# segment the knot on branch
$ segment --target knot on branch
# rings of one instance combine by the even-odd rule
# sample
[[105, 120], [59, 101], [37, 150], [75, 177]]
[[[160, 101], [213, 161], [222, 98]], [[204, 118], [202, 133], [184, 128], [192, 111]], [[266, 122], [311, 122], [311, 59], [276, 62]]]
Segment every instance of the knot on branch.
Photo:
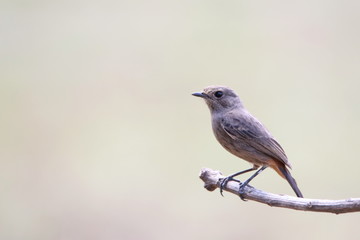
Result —
[[200, 172], [200, 176], [199, 176], [204, 182], [204, 188], [205, 188], [209, 191], [213, 191], [218, 187], [217, 185], [220, 179], [224, 177], [223, 176], [221, 172], [216, 170], [212, 170], [208, 168], [202, 168]]

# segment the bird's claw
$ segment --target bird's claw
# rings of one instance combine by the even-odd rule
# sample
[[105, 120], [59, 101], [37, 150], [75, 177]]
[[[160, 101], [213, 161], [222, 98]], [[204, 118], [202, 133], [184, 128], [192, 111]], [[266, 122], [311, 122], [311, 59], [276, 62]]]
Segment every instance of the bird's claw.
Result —
[[226, 177], [221, 180], [220, 188], [220, 192], [221, 196], [223, 196], [224, 198], [223, 191], [223, 190], [226, 186], [228, 182], [228, 181], [232, 180], [232, 178]]
[[223, 190], [226, 186], [229, 181], [235, 181], [240, 183], [240, 181], [235, 179], [232, 177], [226, 177], [222, 179], [221, 180], [220, 189], [220, 193], [224, 198], [223, 191]]
[[239, 188], [238, 192], [240, 199], [244, 201], [248, 201], [243, 197], [245, 196], [243, 196], [245, 192], [244, 189], [246, 185], [245, 185], [242, 183], [241, 182]]

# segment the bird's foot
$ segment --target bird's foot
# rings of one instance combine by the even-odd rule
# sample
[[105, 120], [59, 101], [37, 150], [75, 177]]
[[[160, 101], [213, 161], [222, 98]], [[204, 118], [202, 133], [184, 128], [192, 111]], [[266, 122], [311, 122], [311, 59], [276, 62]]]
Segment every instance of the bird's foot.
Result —
[[238, 189], [238, 194], [241, 200], [246, 201], [247, 201], [244, 197], [245, 190], [244, 189], [246, 185], [247, 184], [241, 183], [240, 182], [239, 191]]
[[226, 177], [222, 179], [221, 180], [220, 189], [220, 193], [223, 197], [223, 190], [226, 186], [229, 181], [235, 181], [240, 183], [240, 181], [235, 179], [231, 176], [227, 177]]

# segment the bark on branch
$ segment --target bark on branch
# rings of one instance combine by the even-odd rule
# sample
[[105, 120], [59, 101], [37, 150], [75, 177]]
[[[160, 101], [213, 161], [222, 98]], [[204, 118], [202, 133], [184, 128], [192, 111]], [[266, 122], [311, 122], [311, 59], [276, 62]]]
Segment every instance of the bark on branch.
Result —
[[[296, 210], [310, 211], [319, 212], [326, 212], [338, 214], [342, 213], [359, 212], [360, 210], [360, 198], [353, 198], [341, 200], [330, 200], [314, 199], [300, 198], [284, 195], [280, 195], [266, 192], [256, 189], [249, 185], [245, 187], [243, 197], [246, 199], [251, 200], [270, 205], [270, 206], [288, 208]], [[200, 177], [205, 183], [204, 187], [209, 191], [213, 191], [220, 186], [221, 181], [224, 177], [219, 171], [215, 171], [211, 169], [207, 168], [203, 168], [200, 173]], [[234, 181], [229, 181], [224, 189], [224, 190], [232, 193], [238, 195], [239, 183]]]

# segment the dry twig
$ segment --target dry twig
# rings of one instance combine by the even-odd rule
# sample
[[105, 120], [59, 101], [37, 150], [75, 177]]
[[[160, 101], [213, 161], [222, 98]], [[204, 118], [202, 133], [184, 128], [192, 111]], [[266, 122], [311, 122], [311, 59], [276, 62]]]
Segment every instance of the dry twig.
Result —
[[[288, 208], [298, 210], [320, 212], [326, 212], [338, 214], [343, 213], [357, 212], [360, 211], [360, 198], [353, 198], [342, 200], [327, 200], [315, 199], [299, 198], [285, 195], [281, 195], [265, 192], [254, 188], [249, 185], [244, 188], [244, 192], [243, 197], [246, 199], [251, 200], [270, 205], [270, 206]], [[204, 187], [209, 191], [213, 191], [220, 186], [221, 181], [224, 177], [221, 172], [212, 170], [213, 169], [203, 168], [200, 173], [200, 177], [205, 183]], [[224, 190], [232, 193], [238, 195], [239, 183], [230, 180]]]

